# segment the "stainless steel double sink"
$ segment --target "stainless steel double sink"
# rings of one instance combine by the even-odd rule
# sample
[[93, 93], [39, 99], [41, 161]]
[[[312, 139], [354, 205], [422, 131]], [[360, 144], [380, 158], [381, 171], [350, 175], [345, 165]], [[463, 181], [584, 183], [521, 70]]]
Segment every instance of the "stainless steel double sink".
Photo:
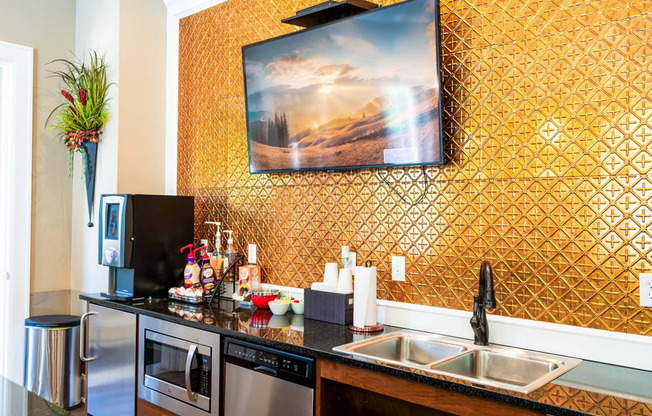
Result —
[[360, 358], [422, 370], [436, 374], [468, 381], [477, 384], [494, 387], [527, 394], [543, 386], [578, 365], [581, 360], [497, 345], [477, 346], [470, 341], [446, 336], [421, 334], [405, 331], [398, 331], [335, 347], [334, 351]]

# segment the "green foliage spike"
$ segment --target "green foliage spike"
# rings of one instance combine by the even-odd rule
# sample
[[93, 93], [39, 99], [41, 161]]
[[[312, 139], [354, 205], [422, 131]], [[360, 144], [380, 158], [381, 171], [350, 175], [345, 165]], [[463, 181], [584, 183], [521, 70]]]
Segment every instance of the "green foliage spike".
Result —
[[89, 55], [90, 61], [86, 64], [77, 58], [72, 61], [67, 59], [59, 59], [53, 60], [48, 64], [58, 64], [64, 68], [51, 72], [53, 77], [57, 77], [61, 79], [66, 87], [60, 92], [65, 101], [53, 109], [46, 121], [46, 126], [54, 114], [58, 121], [51, 126], [57, 131], [56, 136], [68, 147], [70, 154], [68, 162], [69, 168], [69, 174], [72, 174], [72, 162], [75, 151], [82, 153], [82, 158], [85, 168], [86, 160], [86, 150], [83, 144], [84, 140], [97, 140], [108, 118], [107, 90], [114, 83], [108, 83], [106, 73], [107, 66], [104, 57], [98, 57], [97, 52], [91, 51]]

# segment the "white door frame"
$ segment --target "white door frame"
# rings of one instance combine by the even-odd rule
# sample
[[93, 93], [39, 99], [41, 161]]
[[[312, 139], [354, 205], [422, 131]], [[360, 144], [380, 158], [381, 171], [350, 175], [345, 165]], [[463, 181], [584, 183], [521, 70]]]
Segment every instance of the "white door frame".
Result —
[[6, 288], [1, 295], [0, 318], [3, 322], [0, 326], [0, 351], [4, 352], [0, 357], [0, 373], [16, 383], [22, 385], [24, 368], [24, 319], [29, 317], [31, 232], [32, 162], [33, 79], [34, 75], [33, 69], [34, 53], [33, 48], [13, 44], [0, 41], [0, 65], [3, 69], [2, 78], [2, 123], [0, 127], [0, 202], [0, 227], [5, 231], [0, 236], [4, 240], [0, 246], [0, 266], [4, 263], [4, 270], [0, 270], [1, 287]]

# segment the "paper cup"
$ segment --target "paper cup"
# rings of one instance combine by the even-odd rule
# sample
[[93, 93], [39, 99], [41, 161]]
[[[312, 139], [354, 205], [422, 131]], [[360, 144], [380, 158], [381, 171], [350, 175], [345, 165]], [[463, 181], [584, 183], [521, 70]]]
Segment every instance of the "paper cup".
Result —
[[337, 263], [326, 263], [325, 267], [324, 278], [324, 291], [337, 291], [338, 273], [338, 268]]
[[352, 270], [346, 268], [339, 270], [339, 275], [337, 287], [337, 293], [351, 293], [353, 290], [352, 274]]

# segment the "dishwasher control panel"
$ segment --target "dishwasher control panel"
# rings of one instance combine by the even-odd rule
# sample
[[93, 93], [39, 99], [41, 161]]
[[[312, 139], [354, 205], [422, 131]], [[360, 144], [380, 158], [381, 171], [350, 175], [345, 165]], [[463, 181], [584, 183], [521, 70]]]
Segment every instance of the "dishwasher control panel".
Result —
[[232, 338], [224, 338], [224, 358], [227, 363], [232, 363], [266, 375], [313, 387], [315, 383], [315, 359], [260, 345]]
[[226, 354], [235, 357], [248, 361], [252, 363], [295, 374], [304, 377], [308, 376], [308, 364], [302, 360], [271, 352], [266, 351], [259, 348], [247, 346], [235, 343], [229, 343]]

